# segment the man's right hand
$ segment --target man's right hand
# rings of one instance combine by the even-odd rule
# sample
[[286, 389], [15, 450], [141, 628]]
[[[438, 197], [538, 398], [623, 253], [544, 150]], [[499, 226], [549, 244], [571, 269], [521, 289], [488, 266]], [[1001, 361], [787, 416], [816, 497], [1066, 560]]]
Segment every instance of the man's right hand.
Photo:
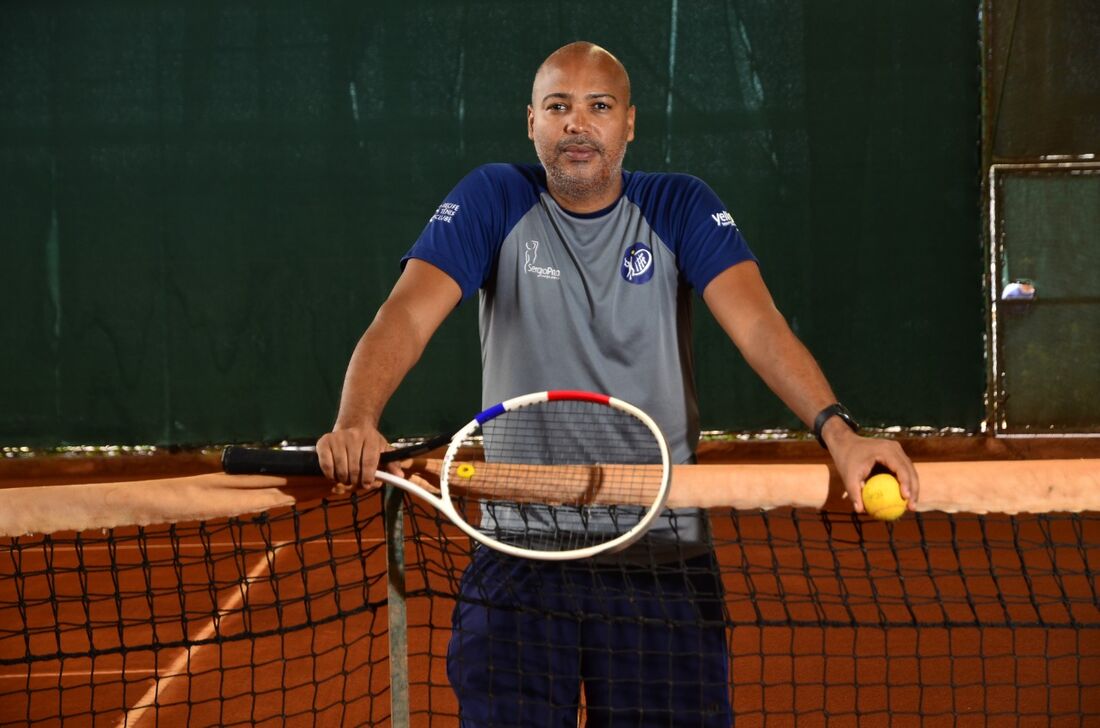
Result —
[[[335, 430], [324, 435], [318, 440], [316, 447], [319, 463], [325, 476], [343, 486], [353, 488], [365, 487], [376, 488], [382, 484], [375, 477], [380, 454], [391, 449], [387, 439], [374, 427], [354, 427]], [[391, 463], [387, 469], [395, 470], [398, 475], [401, 470]]]

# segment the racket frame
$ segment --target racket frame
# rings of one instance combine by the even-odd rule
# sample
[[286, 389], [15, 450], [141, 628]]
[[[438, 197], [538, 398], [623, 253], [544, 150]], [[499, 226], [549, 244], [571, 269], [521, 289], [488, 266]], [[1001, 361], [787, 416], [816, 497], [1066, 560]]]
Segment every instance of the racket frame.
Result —
[[[408, 484], [416, 495], [429, 500], [466, 534], [481, 544], [511, 556], [548, 561], [560, 561], [589, 558], [599, 554], [615, 553], [626, 548], [640, 539], [660, 514], [669, 494], [671, 474], [670, 457], [666, 441], [657, 424], [647, 413], [632, 404], [608, 395], [574, 390], [559, 390], [532, 393], [509, 399], [483, 411], [455, 433], [443, 458], [440, 477], [440, 493], [438, 497], [407, 481], [385, 473], [377, 474], [384, 481], [405, 489]], [[661, 482], [656, 496], [639, 521], [631, 529], [606, 542], [586, 547], [556, 551], [530, 549], [494, 539], [468, 522], [458, 514], [451, 501], [449, 485], [451, 466], [457, 454], [471, 434], [499, 415], [549, 401], [584, 401], [611, 407], [631, 415], [645, 425], [653, 435], [661, 456]]]

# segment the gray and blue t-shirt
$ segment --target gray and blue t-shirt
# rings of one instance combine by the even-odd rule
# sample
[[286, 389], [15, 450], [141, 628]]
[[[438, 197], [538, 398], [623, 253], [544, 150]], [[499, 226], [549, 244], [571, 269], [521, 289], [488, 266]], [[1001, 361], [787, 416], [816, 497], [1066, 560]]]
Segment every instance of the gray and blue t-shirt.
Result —
[[[472, 171], [447, 196], [405, 258], [419, 258], [443, 270], [460, 285], [464, 298], [480, 291], [480, 330], [483, 362], [482, 397], [484, 407], [527, 392], [557, 389], [578, 389], [607, 393], [641, 407], [655, 419], [668, 441], [673, 463], [689, 462], [700, 434], [691, 349], [691, 290], [700, 292], [723, 270], [754, 257], [722, 202], [699, 178], [681, 174], [623, 172], [624, 193], [610, 208], [589, 214], [570, 213], [557, 204], [547, 190], [544, 170], [538, 165], [491, 164]], [[689, 538], [687, 524], [678, 520], [679, 541]], [[650, 533], [657, 535], [663, 526], [659, 522]]]

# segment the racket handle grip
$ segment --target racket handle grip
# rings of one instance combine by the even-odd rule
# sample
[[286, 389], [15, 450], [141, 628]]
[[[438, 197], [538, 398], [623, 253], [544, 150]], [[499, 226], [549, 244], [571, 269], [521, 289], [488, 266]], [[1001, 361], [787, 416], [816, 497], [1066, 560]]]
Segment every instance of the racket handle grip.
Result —
[[225, 448], [222, 455], [222, 467], [224, 472], [231, 474], [272, 474], [292, 476], [320, 476], [322, 473], [316, 452], [312, 450], [271, 450], [231, 446]]
[[[237, 446], [228, 446], [223, 450], [222, 459], [223, 472], [230, 474], [265, 474], [295, 476], [323, 476], [316, 451], [312, 450], [277, 450], [253, 448]], [[448, 443], [451, 437], [444, 435], [440, 435], [414, 444], [381, 453], [379, 460], [380, 464], [397, 461], [427, 453]]]

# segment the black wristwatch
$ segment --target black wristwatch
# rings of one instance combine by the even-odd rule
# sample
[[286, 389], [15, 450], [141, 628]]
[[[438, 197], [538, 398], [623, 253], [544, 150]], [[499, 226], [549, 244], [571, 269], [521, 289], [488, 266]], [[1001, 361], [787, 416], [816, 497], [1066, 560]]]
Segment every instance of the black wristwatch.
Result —
[[822, 437], [822, 430], [825, 424], [831, 417], [836, 416], [842, 419], [854, 433], [859, 431], [859, 426], [854, 420], [847, 409], [839, 403], [835, 403], [826, 407], [818, 413], [814, 421], [813, 428], [813, 434], [823, 449], [828, 449]]

